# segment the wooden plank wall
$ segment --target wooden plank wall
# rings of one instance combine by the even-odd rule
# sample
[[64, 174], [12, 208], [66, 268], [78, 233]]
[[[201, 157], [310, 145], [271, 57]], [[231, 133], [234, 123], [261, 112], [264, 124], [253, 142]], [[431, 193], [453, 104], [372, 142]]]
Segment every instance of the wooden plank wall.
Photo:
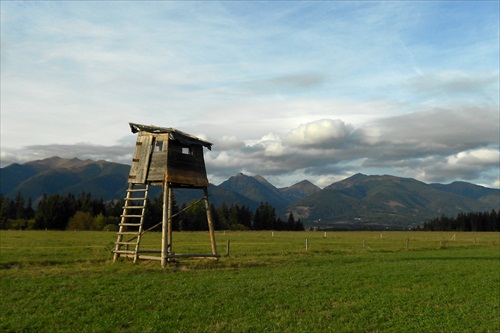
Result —
[[149, 135], [141, 135], [139, 134], [136, 142], [136, 146], [129, 175], [129, 183], [136, 183], [141, 184], [145, 183], [148, 171], [149, 164], [149, 160], [152, 147], [152, 141], [153, 137]]

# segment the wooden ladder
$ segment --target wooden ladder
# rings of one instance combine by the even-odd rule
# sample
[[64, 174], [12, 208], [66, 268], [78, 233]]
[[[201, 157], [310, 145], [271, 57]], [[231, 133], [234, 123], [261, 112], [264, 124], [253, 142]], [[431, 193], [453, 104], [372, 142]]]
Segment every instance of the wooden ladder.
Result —
[[[120, 256], [128, 258], [133, 258], [134, 263], [138, 260], [140, 243], [143, 232], [143, 227], [146, 204], [149, 188], [149, 184], [138, 184], [130, 183], [127, 192], [119, 226], [119, 230], [117, 234], [117, 241], [115, 242], [114, 257], [113, 262], [116, 262]], [[133, 236], [129, 239], [124, 241], [124, 235]]]

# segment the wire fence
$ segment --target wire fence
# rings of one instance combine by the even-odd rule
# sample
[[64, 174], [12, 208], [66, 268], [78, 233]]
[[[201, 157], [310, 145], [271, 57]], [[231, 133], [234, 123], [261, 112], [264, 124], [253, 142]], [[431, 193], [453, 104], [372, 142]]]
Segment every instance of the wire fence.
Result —
[[[500, 233], [496, 232], [487, 233], [445, 232], [319, 232], [289, 232], [273, 231], [245, 232], [217, 231], [216, 236], [219, 253], [223, 255], [248, 255], [294, 253], [306, 251], [313, 252], [348, 252], [352, 253], [363, 252], [392, 252], [430, 250], [441, 250], [445, 249], [486, 246], [500, 246]], [[203, 245], [199, 239], [189, 238], [189, 233], [184, 233], [178, 240], [177, 249], [182, 250], [196, 250]]]

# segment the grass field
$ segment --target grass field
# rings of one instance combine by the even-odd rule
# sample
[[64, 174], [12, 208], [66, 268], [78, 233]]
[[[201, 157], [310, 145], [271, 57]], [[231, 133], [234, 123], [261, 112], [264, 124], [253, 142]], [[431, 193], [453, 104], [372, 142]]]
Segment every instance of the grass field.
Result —
[[[221, 257], [220, 261], [187, 259], [176, 261], [163, 270], [158, 261], [142, 261], [136, 264], [124, 259], [113, 265], [111, 252], [116, 234], [109, 232], [0, 231], [1, 302], [0, 331], [5, 332], [500, 332], [500, 233], [358, 232], [216, 232], [216, 238]], [[210, 253], [208, 233], [195, 233], [174, 233], [174, 250], [178, 253]], [[152, 233], [144, 240], [143, 247], [159, 248], [160, 234]], [[230, 240], [230, 254], [227, 256], [227, 240]]]

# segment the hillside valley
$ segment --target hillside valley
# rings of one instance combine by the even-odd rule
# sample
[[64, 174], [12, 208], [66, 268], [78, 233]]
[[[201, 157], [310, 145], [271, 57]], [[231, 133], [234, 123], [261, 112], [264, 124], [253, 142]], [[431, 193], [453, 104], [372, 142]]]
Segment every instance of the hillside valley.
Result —
[[[250, 176], [240, 173], [231, 177], [219, 185], [209, 185], [210, 202], [219, 208], [222, 204], [246, 206], [253, 210], [263, 202], [267, 202], [275, 208], [278, 215], [285, 219], [290, 212], [302, 221], [306, 227], [343, 230], [356, 229], [406, 229], [421, 225], [428, 220], [442, 215], [454, 216], [462, 212], [480, 212], [500, 209], [500, 190], [485, 187], [465, 182], [454, 182], [450, 184], [427, 184], [411, 178], [404, 178], [387, 175], [369, 175], [357, 174], [341, 181], [333, 183], [322, 189], [306, 180], [284, 188], [277, 188], [260, 175]], [[35, 204], [44, 195], [90, 192], [93, 198], [102, 198], [106, 201], [122, 199], [125, 195], [130, 166], [111, 162], [60, 158], [54, 157], [46, 159], [19, 164], [13, 164], [0, 169], [0, 194], [14, 199], [19, 193], [24, 197], [32, 199]], [[177, 204], [187, 203], [200, 197], [199, 191], [182, 189], [174, 191]], [[153, 198], [161, 192], [161, 187], [154, 186], [149, 197]]]

